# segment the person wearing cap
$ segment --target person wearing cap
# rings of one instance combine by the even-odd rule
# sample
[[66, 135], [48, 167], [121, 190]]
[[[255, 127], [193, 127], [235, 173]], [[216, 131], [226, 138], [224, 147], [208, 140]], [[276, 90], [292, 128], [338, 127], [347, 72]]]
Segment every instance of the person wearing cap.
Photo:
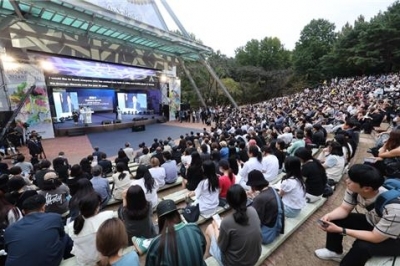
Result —
[[206, 240], [201, 230], [196, 224], [192, 223], [186, 224], [182, 222], [181, 217], [173, 200], [164, 200], [157, 205], [157, 212], [160, 235], [153, 239], [147, 251], [146, 266], [159, 265], [180, 265], [205, 266], [206, 264], [203, 257], [206, 247]]
[[247, 198], [245, 190], [239, 185], [235, 184], [228, 189], [227, 196], [227, 202], [235, 212], [228, 215], [221, 220], [215, 219], [206, 229], [207, 250], [206, 257], [210, 254], [219, 262], [219, 265], [231, 265], [240, 266], [255, 265], [261, 253], [261, 248], [262, 241], [261, 237], [260, 220], [254, 208], [246, 206]]
[[22, 209], [25, 215], [21, 220], [8, 227], [4, 234], [6, 251], [8, 254], [6, 262], [6, 266], [35, 266], [39, 265], [54, 266], [58, 266], [63, 258], [70, 258], [70, 251], [72, 246], [72, 242], [68, 235], [64, 233], [64, 226], [60, 215], [53, 213], [45, 213], [46, 198], [42, 195], [35, 195], [26, 199], [23, 203]]
[[69, 214], [68, 199], [70, 198], [70, 194], [68, 186], [61, 182], [56, 172], [49, 172], [44, 175], [43, 188], [37, 193], [44, 196], [46, 200], [45, 208], [45, 212], [52, 212], [57, 213], [65, 217]]
[[257, 212], [260, 220], [263, 242], [263, 244], [268, 244], [275, 240], [279, 235], [284, 233], [284, 223], [285, 219], [284, 212], [284, 205], [280, 197], [273, 187], [269, 187], [269, 182], [265, 180], [264, 176], [261, 171], [256, 170], [252, 170], [248, 176], [248, 180], [246, 184], [250, 187], [253, 193], [259, 193], [252, 201], [252, 206]]

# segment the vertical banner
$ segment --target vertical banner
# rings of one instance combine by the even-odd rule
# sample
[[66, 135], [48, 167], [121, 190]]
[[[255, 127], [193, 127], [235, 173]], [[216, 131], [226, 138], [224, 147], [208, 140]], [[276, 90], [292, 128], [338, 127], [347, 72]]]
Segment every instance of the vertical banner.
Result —
[[4, 67], [4, 75], [8, 90], [11, 103], [12, 110], [15, 110], [20, 103], [23, 97], [32, 85], [35, 85], [36, 87], [26, 100], [25, 103], [16, 118], [16, 122], [27, 123], [29, 124], [29, 131], [35, 130], [44, 138], [54, 138], [54, 134], [46, 85], [45, 84], [45, 78], [41, 68], [33, 63], [17, 63], [11, 68]]
[[180, 79], [175, 78], [171, 79], [170, 78], [169, 87], [169, 114], [169, 120], [172, 121], [176, 120], [175, 116], [176, 112], [180, 110], [181, 98], [181, 83]]

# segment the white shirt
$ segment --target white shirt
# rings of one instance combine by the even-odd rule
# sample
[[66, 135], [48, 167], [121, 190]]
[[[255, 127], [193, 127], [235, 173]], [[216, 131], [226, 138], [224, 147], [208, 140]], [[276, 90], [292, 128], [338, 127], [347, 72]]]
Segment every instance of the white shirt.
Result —
[[105, 221], [115, 216], [113, 211], [103, 211], [92, 217], [85, 219], [83, 227], [81, 231], [78, 235], [74, 234], [73, 226], [74, 222], [69, 223], [66, 227], [68, 233], [74, 243], [71, 253], [75, 255], [77, 264], [80, 265], [96, 265], [96, 263], [100, 258], [100, 254], [97, 250], [96, 245], [96, 234], [101, 224]]
[[293, 138], [293, 134], [289, 132], [290, 133], [284, 133], [278, 136], [278, 139], [282, 139], [285, 143], [286, 144], [290, 144], [292, 142]]
[[153, 208], [155, 208], [158, 204], [158, 197], [157, 192], [159, 185], [158, 187], [157, 181], [155, 181], [154, 186], [152, 190], [152, 192], [148, 192], [145, 186], [144, 182], [144, 178], [142, 178], [138, 179], [132, 180], [131, 185], [140, 185], [145, 193], [146, 200], [150, 202], [151, 203]]
[[135, 157], [135, 153], [134, 149], [130, 147], [127, 147], [122, 150], [126, 153], [126, 154], [128, 158], [129, 158], [132, 163]]
[[289, 178], [282, 181], [280, 189], [285, 192], [283, 196], [282, 197], [282, 202], [289, 207], [295, 209], [302, 209], [306, 204], [306, 194], [300, 182], [296, 179], [292, 178]]
[[124, 174], [125, 172], [125, 177], [122, 179], [121, 180], [117, 177], [122, 173], [118, 172], [112, 175], [113, 181], [114, 181], [114, 185], [113, 196], [115, 199], [122, 200], [122, 192], [130, 187], [131, 179], [131, 174], [127, 171], [123, 171]]
[[247, 183], [248, 179], [248, 173], [252, 171], [253, 170], [258, 170], [262, 172], [263, 168], [263, 167], [262, 163], [258, 161], [256, 157], [250, 157], [248, 161], [244, 163], [243, 168], [239, 171], [238, 175], [241, 177], [242, 183]]
[[345, 166], [345, 159], [343, 156], [333, 155], [328, 155], [325, 160], [324, 165], [328, 179], [332, 179], [336, 182], [340, 181], [340, 180], [342, 176], [343, 170]]
[[150, 172], [152, 176], [158, 184], [159, 187], [161, 187], [165, 185], [166, 172], [164, 168], [162, 167], [152, 167], [154, 168], [150, 168], [149, 171]]
[[262, 171], [265, 179], [270, 182], [276, 179], [278, 175], [279, 171], [279, 162], [278, 158], [274, 155], [269, 154], [269, 155], [263, 157], [262, 162], [263, 169]]
[[197, 201], [199, 205], [200, 213], [204, 216], [211, 216], [215, 211], [218, 206], [219, 202], [219, 189], [210, 192], [208, 189], [209, 183], [208, 179], [203, 179], [198, 185], [195, 190], [196, 200]]

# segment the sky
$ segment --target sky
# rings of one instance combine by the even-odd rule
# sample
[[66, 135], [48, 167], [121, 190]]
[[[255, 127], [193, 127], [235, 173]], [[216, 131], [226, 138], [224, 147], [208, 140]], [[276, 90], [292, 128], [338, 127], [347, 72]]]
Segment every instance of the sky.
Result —
[[[293, 50], [302, 30], [312, 19], [324, 18], [335, 24], [338, 32], [346, 22], [352, 23], [362, 14], [368, 20], [380, 11], [385, 11], [395, 0], [166, 0], [188, 33], [192, 33], [206, 45], [210, 47], [215, 51], [219, 50], [224, 54], [230, 57], [235, 57], [235, 50], [253, 39], [261, 40], [266, 37], [278, 37], [287, 49]], [[163, 15], [170, 30], [178, 29], [171, 20], [164, 12], [162, 4], [157, 2], [159, 8]]]

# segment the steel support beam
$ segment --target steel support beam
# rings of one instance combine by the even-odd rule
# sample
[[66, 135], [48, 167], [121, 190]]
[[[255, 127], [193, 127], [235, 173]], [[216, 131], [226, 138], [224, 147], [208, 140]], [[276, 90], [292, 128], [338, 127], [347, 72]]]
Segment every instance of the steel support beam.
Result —
[[201, 103], [203, 107], [207, 107], [206, 103], [205, 103], [204, 99], [201, 94], [200, 91], [192, 77], [189, 71], [186, 67], [183, 59], [179, 59], [181, 65], [185, 73], [194, 89], [198, 96]]
[[204, 58], [205, 57], [200, 56], [200, 61], [206, 68], [211, 75], [221, 88], [225, 94], [236, 109], [238, 106], [234, 99], [232, 97], [229, 92], [225, 86], [221, 81], [212, 68]]

